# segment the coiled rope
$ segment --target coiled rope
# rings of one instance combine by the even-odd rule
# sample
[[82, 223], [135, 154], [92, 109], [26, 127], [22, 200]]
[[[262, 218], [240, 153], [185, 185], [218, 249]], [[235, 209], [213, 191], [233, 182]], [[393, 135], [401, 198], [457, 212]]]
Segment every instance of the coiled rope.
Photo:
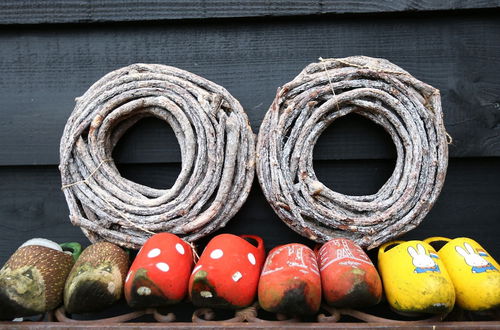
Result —
[[[448, 151], [447, 136], [443, 123], [439, 91], [413, 77], [407, 72], [386, 60], [359, 56], [340, 59], [326, 59], [309, 65], [294, 79], [279, 89], [275, 98], [261, 125], [257, 145], [257, 175], [265, 196], [279, 217], [293, 230], [317, 242], [324, 242], [336, 237], [347, 237], [364, 247], [373, 248], [416, 227], [429, 211], [439, 195], [446, 175]], [[394, 171], [386, 183], [375, 194], [360, 196], [345, 195], [331, 190], [318, 180], [313, 169], [313, 148], [320, 134], [335, 120], [350, 113], [362, 115], [384, 128], [392, 138], [397, 151], [397, 159]]]
[[[179, 235], [188, 241], [193, 241], [222, 227], [239, 209], [248, 195], [254, 176], [255, 139], [246, 116], [239, 102], [221, 86], [191, 73], [172, 67], [153, 64], [134, 64], [107, 74], [88, 89], [84, 95], [76, 99], [76, 105], [66, 124], [60, 146], [60, 168], [63, 190], [69, 207], [71, 223], [81, 227], [91, 241], [105, 240], [130, 248], [138, 248], [155, 232], [171, 232]], [[112, 150], [124, 133], [139, 120], [150, 115], [170, 123], [180, 145], [182, 164], [181, 171], [173, 186], [169, 189], [156, 189], [133, 182], [121, 176], [112, 159]]]

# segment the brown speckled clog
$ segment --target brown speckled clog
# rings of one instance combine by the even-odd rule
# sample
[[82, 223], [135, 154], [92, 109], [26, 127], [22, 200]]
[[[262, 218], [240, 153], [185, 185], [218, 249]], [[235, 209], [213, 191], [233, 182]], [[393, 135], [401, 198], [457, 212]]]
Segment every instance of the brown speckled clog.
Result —
[[84, 250], [72, 269], [67, 279], [64, 291], [64, 303], [66, 311], [70, 313], [88, 313], [101, 311], [115, 302], [120, 299], [123, 289], [123, 285], [129, 264], [129, 259], [127, 253], [119, 247], [111, 243], [105, 242], [98, 242], [88, 247]]

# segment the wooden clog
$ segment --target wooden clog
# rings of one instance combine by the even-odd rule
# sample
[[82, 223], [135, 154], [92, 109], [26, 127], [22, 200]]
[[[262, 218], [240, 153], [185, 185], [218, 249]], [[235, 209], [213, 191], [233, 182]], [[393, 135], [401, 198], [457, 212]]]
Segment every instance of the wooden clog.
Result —
[[[207, 307], [231, 309], [243, 308], [250, 305], [255, 299], [259, 277], [265, 256], [263, 241], [260, 237], [247, 235], [237, 236], [230, 234], [222, 234], [213, 238], [207, 245], [193, 271], [189, 283], [189, 291], [193, 304], [200, 307]], [[257, 242], [257, 247], [243, 239], [247, 238]]]
[[380, 300], [382, 295], [382, 283], [379, 274], [370, 259], [362, 249], [351, 240], [343, 238], [338, 238], [325, 243], [320, 249], [318, 253], [318, 261], [321, 274], [323, 295], [327, 304], [335, 307], [346, 308], [361, 308], [377, 304]]
[[259, 281], [258, 292], [259, 305], [266, 311], [294, 316], [313, 314], [317, 312], [320, 306], [321, 300], [321, 279], [315, 254], [311, 249], [301, 244], [293, 243], [274, 248], [269, 254], [267, 258]]
[[136, 308], [159, 307], [174, 304], [181, 301], [187, 293], [189, 279], [193, 263], [193, 254], [191, 246], [176, 235], [168, 233], [159, 233], [149, 238], [137, 255], [128, 273], [125, 284], [125, 295], [127, 302], [131, 307]]
[[455, 288], [457, 304], [464, 309], [472, 311], [479, 311], [494, 310], [500, 307], [500, 267], [490, 254], [486, 252], [482, 246], [472, 239], [463, 237], [452, 239], [441, 237], [434, 237], [423, 240], [430, 244], [437, 242], [445, 242], [446, 244], [436, 251], [447, 269]]
[[10, 258], [0, 271], [0, 320], [9, 320], [18, 317], [29, 316], [48, 312], [62, 303], [64, 284], [73, 264], [74, 260], [71, 254], [65, 253], [57, 243], [44, 239], [33, 239], [22, 245]]
[[71, 270], [66, 282], [64, 290], [64, 302], [65, 308], [68, 313], [86, 313], [102, 311], [107, 307], [111, 305], [121, 297], [125, 278], [128, 269], [129, 261], [127, 253], [118, 246], [108, 242], [98, 242], [91, 245], [85, 249]]
[[394, 310], [402, 314], [415, 314], [424, 313], [437, 314], [448, 313], [453, 308], [455, 300], [455, 291], [451, 280], [442, 261], [434, 249], [427, 243], [420, 241], [393, 241], [380, 246], [378, 253], [378, 264], [388, 302]]

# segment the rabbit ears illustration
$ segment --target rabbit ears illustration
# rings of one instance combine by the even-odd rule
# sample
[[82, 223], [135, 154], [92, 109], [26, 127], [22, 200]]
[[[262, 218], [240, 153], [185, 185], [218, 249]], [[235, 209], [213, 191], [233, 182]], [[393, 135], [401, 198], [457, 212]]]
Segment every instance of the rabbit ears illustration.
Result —
[[[426, 251], [423, 245], [419, 244], [417, 244], [417, 250], [415, 250], [415, 248], [411, 246], [407, 249], [409, 254], [414, 258], [416, 258], [419, 256], [426, 255]], [[418, 253], [417, 251], [418, 249]]]
[[466, 257], [470, 255], [474, 255], [478, 254], [476, 253], [471, 245], [465, 242], [464, 245], [466, 250], [465, 250], [460, 246], [456, 246], [456, 251], [461, 255], [464, 257]]

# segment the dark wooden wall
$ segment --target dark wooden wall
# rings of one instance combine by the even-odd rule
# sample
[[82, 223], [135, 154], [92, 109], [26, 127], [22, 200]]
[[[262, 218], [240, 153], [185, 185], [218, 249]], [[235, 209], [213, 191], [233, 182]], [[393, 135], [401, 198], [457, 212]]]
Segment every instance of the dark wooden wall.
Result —
[[[256, 133], [278, 87], [290, 80], [306, 65], [320, 57], [338, 57], [361, 55], [387, 58], [418, 78], [441, 89], [446, 128], [453, 138], [447, 180], [438, 202], [421, 225], [402, 238], [423, 238], [433, 235], [453, 237], [466, 236], [476, 239], [498, 259], [500, 255], [500, 79], [500, 1], [427, 0], [423, 1], [233, 1], [226, 3], [219, 1], [45, 1], [5, 0], [0, 5], [0, 265], [24, 241], [33, 237], [44, 237], [59, 241], [78, 241], [89, 244], [80, 230], [70, 224], [57, 170], [59, 139], [76, 97], [107, 72], [135, 62], [168, 64], [194, 72], [226, 87], [244, 106]], [[387, 134], [373, 123], [351, 115], [336, 122], [321, 138], [315, 149], [315, 169], [325, 184], [340, 192], [355, 194], [375, 192], [389, 176], [394, 165], [395, 151]], [[167, 187], [172, 184], [180, 168], [179, 148], [170, 128], [158, 120], [149, 119], [141, 122], [128, 133], [116, 148], [114, 156], [124, 176], [152, 186]], [[265, 239], [268, 247], [294, 241], [306, 242], [282, 224], [265, 201], [258, 184], [255, 184], [246, 204], [223, 231], [258, 234]]]

